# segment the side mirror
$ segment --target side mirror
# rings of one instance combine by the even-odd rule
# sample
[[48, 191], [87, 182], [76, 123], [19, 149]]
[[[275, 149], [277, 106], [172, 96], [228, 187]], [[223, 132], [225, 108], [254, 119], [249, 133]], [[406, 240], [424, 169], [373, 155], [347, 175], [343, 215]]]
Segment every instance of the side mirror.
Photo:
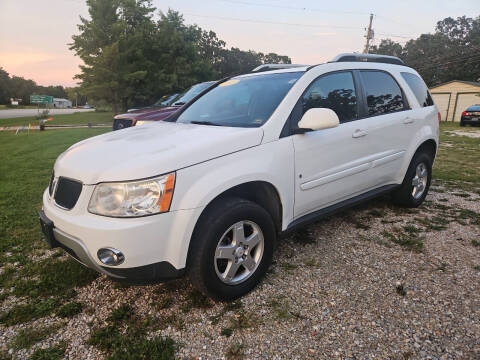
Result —
[[307, 110], [298, 124], [298, 128], [296, 133], [304, 133], [309, 131], [313, 131], [337, 127], [339, 124], [339, 119], [337, 115], [333, 110], [326, 108], [312, 108]]

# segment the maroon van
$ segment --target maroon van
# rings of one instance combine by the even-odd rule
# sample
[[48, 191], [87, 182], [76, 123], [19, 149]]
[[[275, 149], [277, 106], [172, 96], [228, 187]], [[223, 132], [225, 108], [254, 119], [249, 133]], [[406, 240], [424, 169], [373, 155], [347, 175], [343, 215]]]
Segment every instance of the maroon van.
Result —
[[172, 101], [172, 105], [166, 107], [164, 106], [153, 106], [139, 109], [116, 115], [113, 122], [113, 130], [118, 130], [129, 127], [134, 126], [139, 122], [164, 120], [179, 109], [185, 104], [210, 86], [216, 82], [210, 80], [209, 82], [205, 82], [194, 85], [188, 90], [182, 94], [178, 95], [176, 99]]

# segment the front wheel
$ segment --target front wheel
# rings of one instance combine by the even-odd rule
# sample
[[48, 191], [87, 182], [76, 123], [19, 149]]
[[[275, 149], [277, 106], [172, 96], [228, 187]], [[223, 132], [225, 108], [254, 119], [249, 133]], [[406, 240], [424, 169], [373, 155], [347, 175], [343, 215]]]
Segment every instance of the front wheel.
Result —
[[431, 157], [426, 152], [422, 152], [415, 154], [409, 166], [403, 182], [399, 188], [392, 193], [392, 198], [395, 204], [407, 207], [417, 207], [422, 204], [428, 192], [431, 183], [432, 163]]
[[217, 300], [232, 300], [249, 292], [261, 281], [271, 262], [276, 234], [275, 226], [271, 217], [265, 209], [253, 202], [239, 198], [229, 198], [216, 203], [200, 218], [200, 222], [195, 230], [189, 255], [188, 273], [193, 285], [204, 294]]

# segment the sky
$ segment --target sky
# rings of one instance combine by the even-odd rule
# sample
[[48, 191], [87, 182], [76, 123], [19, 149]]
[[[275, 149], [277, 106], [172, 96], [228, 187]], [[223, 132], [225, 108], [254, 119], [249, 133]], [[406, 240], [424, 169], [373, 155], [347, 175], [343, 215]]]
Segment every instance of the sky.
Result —
[[[400, 1], [368, 0], [361, 1], [355, 0], [297, 0], [152, 0], [158, 11], [176, 10], [183, 14], [187, 24], [196, 24], [206, 30], [214, 30], [219, 38], [227, 42], [228, 47], [237, 47], [243, 50], [254, 50], [266, 53], [271, 52], [290, 56], [293, 63], [312, 64], [324, 62], [343, 52], [361, 52], [365, 43], [365, 35], [370, 13], [374, 13], [373, 26], [376, 44], [383, 38], [404, 42], [421, 34], [434, 32], [436, 22], [448, 16], [455, 17], [464, 15], [475, 17], [480, 15], [480, 0], [404, 0]], [[75, 86], [77, 81], [72, 77], [79, 72], [80, 59], [67, 47], [72, 35], [78, 33], [79, 16], [89, 17], [85, 0], [0, 0], [0, 65], [10, 74], [32, 79], [41, 85], [52, 85]]]

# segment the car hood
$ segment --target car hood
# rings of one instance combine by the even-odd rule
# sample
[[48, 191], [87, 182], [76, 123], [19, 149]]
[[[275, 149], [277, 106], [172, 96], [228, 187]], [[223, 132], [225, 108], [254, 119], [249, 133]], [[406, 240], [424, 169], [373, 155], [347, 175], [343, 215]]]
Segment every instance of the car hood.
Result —
[[90, 138], [73, 145], [59, 156], [55, 164], [55, 176], [62, 176], [82, 181], [85, 184], [95, 184], [101, 182], [132, 180], [146, 178], [173, 171], [247, 148], [259, 145], [263, 137], [263, 130], [259, 128], [241, 128], [162, 122], [155, 122], [150, 124], [113, 132]]

